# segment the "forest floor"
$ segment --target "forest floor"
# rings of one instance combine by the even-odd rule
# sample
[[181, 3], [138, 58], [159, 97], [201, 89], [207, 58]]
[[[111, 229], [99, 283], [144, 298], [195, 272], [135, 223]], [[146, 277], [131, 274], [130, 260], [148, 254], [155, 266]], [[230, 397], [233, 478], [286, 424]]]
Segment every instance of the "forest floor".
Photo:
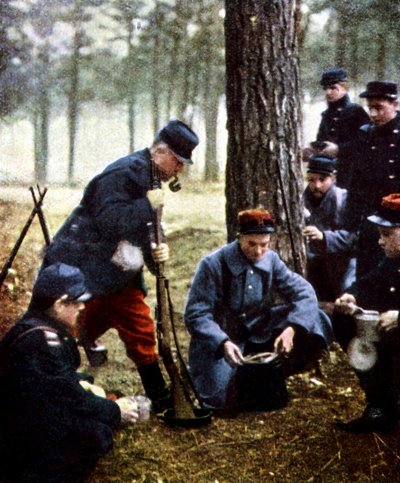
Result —
[[[341, 432], [333, 423], [335, 418], [347, 419], [362, 410], [364, 401], [356, 379], [343, 353], [333, 345], [321, 361], [321, 372], [311, 372], [292, 377], [287, 381], [290, 398], [288, 406], [277, 411], [246, 413], [231, 417], [213, 417], [211, 424], [195, 429], [186, 429], [170, 427], [152, 415], [149, 420], [124, 427], [115, 434], [115, 445], [113, 451], [100, 461], [89, 481], [98, 483], [117, 482], [165, 483], [308, 482], [400, 482], [400, 432], [381, 434], [354, 435]], [[223, 189], [221, 185], [213, 185], [203, 189], [192, 186], [176, 195], [176, 201], [167, 196], [165, 219], [165, 230], [171, 250], [171, 258], [166, 267], [176, 312], [181, 313], [188, 285], [196, 265], [201, 256], [224, 243], [225, 238]], [[35, 220], [13, 264], [14, 271], [9, 275], [0, 291], [0, 334], [4, 332], [26, 308], [30, 297], [30, 288], [40, 262], [40, 255], [43, 245], [39, 224]], [[107, 392], [127, 395], [144, 394], [137, 371], [126, 357], [123, 346], [114, 331], [110, 331], [100, 339], [109, 350], [109, 362], [100, 368], [90, 368], [82, 353], [82, 369], [92, 373], [97, 381]], [[27, 188], [0, 188], [0, 264], [3, 265], [31, 210], [30, 194]], [[54, 232], [80, 197], [81, 191], [50, 187], [45, 211]], [[183, 353], [187, 354], [188, 336], [178, 316], [178, 334]], [[146, 280], [149, 287], [148, 302], [154, 308], [154, 279], [146, 272]]]

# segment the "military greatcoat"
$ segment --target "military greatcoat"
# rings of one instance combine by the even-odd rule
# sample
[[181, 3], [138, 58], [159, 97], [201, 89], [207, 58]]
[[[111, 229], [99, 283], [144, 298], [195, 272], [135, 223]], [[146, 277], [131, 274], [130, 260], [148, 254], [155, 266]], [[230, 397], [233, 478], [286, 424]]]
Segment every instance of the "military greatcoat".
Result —
[[352, 180], [348, 190], [348, 199], [345, 216], [346, 229], [359, 232], [359, 245], [357, 257], [357, 279], [363, 277], [376, 266], [383, 258], [383, 253], [378, 244], [378, 233], [376, 226], [367, 221], [367, 217], [375, 212], [380, 206], [382, 198], [390, 194], [400, 192], [400, 112], [395, 118], [382, 126], [375, 126], [371, 124], [362, 126], [356, 146], [352, 148], [351, 153], [355, 162]]
[[120, 241], [126, 241], [140, 250], [149, 269], [154, 272], [155, 265], [151, 255], [149, 228], [148, 224], [153, 221], [153, 214], [150, 203], [146, 197], [148, 190], [152, 188], [152, 179], [150, 153], [148, 148], [118, 160], [111, 164], [101, 173], [93, 178], [85, 190], [82, 200], [57, 232], [46, 254], [45, 264], [49, 264], [60, 261], [80, 268], [85, 276], [85, 281], [89, 291], [95, 296], [118, 292], [128, 285], [144, 290], [141, 267], [131, 270], [123, 270], [111, 261]]
[[[326, 342], [330, 340], [331, 328], [329, 320], [319, 312], [315, 293], [311, 285], [303, 278], [290, 270], [273, 250], [269, 250], [263, 259], [254, 264], [250, 263], [240, 250], [239, 241], [234, 241], [204, 258], [198, 266], [187, 300], [185, 314], [185, 322], [191, 336], [189, 355], [190, 370], [202, 401], [210, 407], [219, 408], [225, 407], [228, 387], [236, 372], [223, 359], [222, 344], [229, 339], [243, 349], [246, 342], [265, 343], [274, 339], [289, 325], [293, 325]], [[283, 308], [274, 304], [274, 298], [277, 293], [287, 303]]]
[[347, 188], [351, 173], [354, 160], [347, 155], [347, 151], [356, 137], [361, 126], [369, 122], [369, 116], [361, 106], [351, 102], [347, 94], [339, 100], [334, 102], [328, 103], [328, 109], [322, 112], [322, 117], [317, 136], [317, 141], [331, 141], [338, 145], [339, 149], [339, 153], [337, 161], [337, 184], [341, 187]]
[[76, 473], [76, 481], [80, 481], [78, 475], [84, 468], [88, 469], [112, 447], [112, 430], [119, 425], [121, 416], [119, 408], [116, 403], [85, 391], [79, 383], [83, 376], [76, 372], [80, 362], [80, 356], [74, 339], [56, 320], [38, 311], [29, 311], [6, 335], [0, 344], [0, 377], [2, 388], [2, 395], [0, 403], [0, 428], [4, 446], [1, 453], [3, 466], [9, 466], [8, 471], [11, 475], [21, 474], [19, 481], [31, 481], [27, 475], [35, 481], [73, 481], [72, 474]]
[[[357, 371], [361, 385], [365, 392], [368, 403], [376, 407], [395, 407], [400, 393], [400, 356], [399, 352], [400, 336], [400, 328], [396, 327], [386, 332], [380, 332], [380, 339], [376, 344], [378, 355], [377, 363], [369, 371]], [[375, 310], [381, 313], [391, 310], [400, 310], [400, 259], [386, 258], [355, 286], [352, 291], [359, 306], [366, 310]], [[355, 321], [352, 317], [335, 313], [333, 320], [335, 334], [342, 347], [346, 350], [349, 343], [357, 333]]]
[[355, 234], [343, 229], [343, 214], [345, 209], [347, 197], [347, 191], [333, 184], [321, 200], [317, 200], [307, 187], [304, 193], [304, 204], [310, 214], [306, 223], [317, 227], [322, 232], [324, 237], [322, 241], [308, 241], [307, 248], [307, 278], [311, 283], [316, 291], [319, 300], [333, 301], [355, 282], [355, 270], [356, 264], [354, 253]]

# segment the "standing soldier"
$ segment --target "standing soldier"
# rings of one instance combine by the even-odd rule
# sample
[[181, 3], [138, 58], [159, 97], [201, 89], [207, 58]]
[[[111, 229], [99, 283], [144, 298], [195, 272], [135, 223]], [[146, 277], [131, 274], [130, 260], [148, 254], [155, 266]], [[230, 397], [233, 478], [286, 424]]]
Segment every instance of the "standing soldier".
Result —
[[154, 412], [161, 412], [170, 405], [170, 396], [158, 363], [154, 325], [148, 305], [144, 302], [145, 292], [142, 269], [144, 262], [151, 271], [156, 271], [155, 262], [165, 262], [168, 258], [168, 246], [164, 243], [152, 247], [149, 225], [154, 221], [153, 208], [162, 204], [161, 191], [161, 181], [167, 181], [183, 171], [184, 165], [192, 164], [191, 155], [198, 142], [198, 137], [185, 123], [173, 120], [160, 130], [150, 149], [145, 149], [118, 160], [106, 167], [103, 172], [93, 178], [85, 190], [82, 200], [56, 234], [46, 254], [45, 264], [61, 261], [79, 267], [84, 274], [87, 285], [93, 297], [87, 304], [83, 319], [81, 320], [83, 336], [86, 340], [93, 342], [110, 328], [115, 328], [125, 345], [128, 356], [137, 366], [146, 394], [152, 401]]
[[346, 211], [346, 226], [349, 230], [358, 232], [357, 265], [357, 281], [364, 276], [382, 260], [383, 255], [378, 245], [378, 234], [367, 220], [367, 216], [379, 208], [382, 197], [393, 193], [400, 192], [400, 115], [398, 111], [397, 86], [394, 82], [380, 81], [372, 81], [367, 84], [367, 89], [359, 95], [366, 99], [370, 114], [371, 122], [360, 129], [360, 135], [353, 152], [354, 160], [353, 176], [348, 191], [348, 201]]
[[307, 181], [307, 186], [304, 193], [304, 203], [309, 215], [306, 219], [307, 226], [303, 229], [303, 235], [308, 238], [307, 251], [307, 279], [313, 286], [320, 301], [333, 301], [355, 282], [355, 259], [352, 255], [355, 235], [343, 228], [343, 215], [347, 198], [347, 191], [335, 185], [335, 170], [336, 164], [334, 159], [319, 155], [311, 157], [308, 164]]
[[324, 90], [328, 108], [322, 113], [322, 117], [317, 136], [317, 150], [318, 148], [318, 143], [324, 143], [325, 147], [321, 147], [320, 153], [322, 154], [337, 158], [337, 186], [347, 188], [350, 178], [353, 159], [348, 154], [349, 147], [356, 136], [360, 127], [369, 121], [368, 115], [361, 106], [350, 101], [348, 93], [348, 82], [346, 73], [342, 68], [336, 67], [332, 67], [323, 71], [321, 78], [320, 83]]

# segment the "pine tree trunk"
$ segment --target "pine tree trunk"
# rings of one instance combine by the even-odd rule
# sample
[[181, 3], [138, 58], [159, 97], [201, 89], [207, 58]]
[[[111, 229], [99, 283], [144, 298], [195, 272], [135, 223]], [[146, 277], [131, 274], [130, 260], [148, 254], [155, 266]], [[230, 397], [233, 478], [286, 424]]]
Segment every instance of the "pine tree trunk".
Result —
[[295, 0], [226, 0], [225, 34], [226, 40], [228, 153], [226, 171], [226, 208], [228, 240], [234, 239], [237, 231], [237, 214], [240, 210], [263, 206], [273, 214], [277, 229], [275, 247], [284, 259], [300, 273], [304, 272], [305, 252], [301, 229], [303, 218], [303, 207], [302, 202], [303, 180], [300, 159], [300, 133], [301, 127], [298, 73], [296, 27], [295, 14], [297, 5]]

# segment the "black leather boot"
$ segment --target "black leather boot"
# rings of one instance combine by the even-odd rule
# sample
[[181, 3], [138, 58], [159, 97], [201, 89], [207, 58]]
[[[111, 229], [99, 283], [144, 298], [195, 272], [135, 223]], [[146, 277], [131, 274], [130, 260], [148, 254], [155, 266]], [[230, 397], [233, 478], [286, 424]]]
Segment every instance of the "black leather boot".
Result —
[[173, 406], [170, 391], [165, 382], [163, 375], [157, 362], [153, 363], [144, 365], [138, 367], [138, 371], [141, 378], [144, 389], [147, 396], [152, 402], [152, 410], [157, 414], [162, 413]]
[[398, 425], [398, 412], [392, 408], [388, 408], [374, 407], [368, 404], [362, 415], [347, 422], [340, 421], [336, 421], [336, 425], [341, 429], [348, 432], [358, 433], [379, 432], [386, 432], [395, 430]]

